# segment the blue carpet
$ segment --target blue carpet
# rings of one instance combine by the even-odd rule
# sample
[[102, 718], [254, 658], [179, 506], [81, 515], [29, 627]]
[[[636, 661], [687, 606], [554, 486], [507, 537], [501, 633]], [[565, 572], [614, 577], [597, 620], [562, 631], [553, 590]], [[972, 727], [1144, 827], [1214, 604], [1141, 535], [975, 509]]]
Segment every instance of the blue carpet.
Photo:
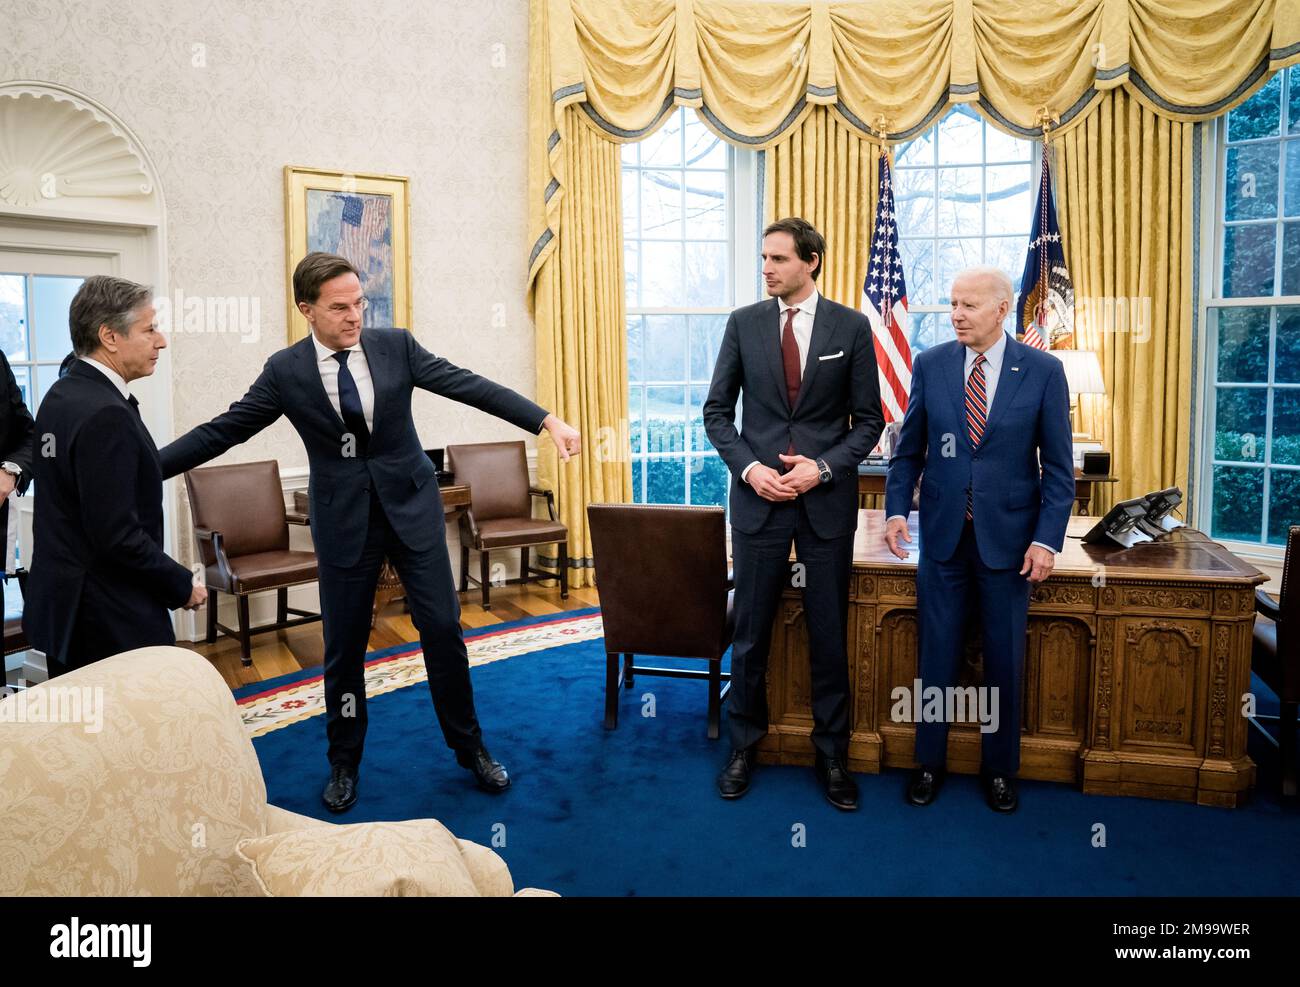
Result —
[[[358, 805], [339, 818], [324, 810], [319, 794], [327, 773], [323, 716], [255, 739], [272, 804], [334, 823], [436, 817], [458, 836], [495, 848], [507, 862], [517, 887], [534, 886], [574, 895], [1295, 895], [1300, 889], [1300, 810], [1275, 798], [1278, 752], [1251, 729], [1250, 751], [1259, 766], [1257, 795], [1245, 808], [1230, 810], [1124, 797], [1086, 796], [1067, 785], [1022, 781], [1020, 811], [1008, 817], [989, 812], [974, 776], [951, 776], [935, 804], [921, 811], [903, 803], [904, 771], [858, 776], [862, 801], [857, 813], [841, 813], [826, 802], [809, 767], [759, 767], [751, 793], [735, 803], [718, 798], [713, 780], [727, 754], [726, 738], [712, 743], [705, 736], [706, 691], [703, 682], [641, 677], [622, 697], [618, 730], [602, 729], [604, 646], [599, 638], [475, 667], [475, 695], [487, 745], [512, 774], [512, 789], [497, 798], [479, 792], [445, 747], [423, 683], [372, 699]], [[239, 690], [250, 695], [316, 670]], [[653, 692], [656, 716], [643, 716], [641, 696]], [[1096, 825], [1105, 826], [1105, 847], [1093, 846]]]

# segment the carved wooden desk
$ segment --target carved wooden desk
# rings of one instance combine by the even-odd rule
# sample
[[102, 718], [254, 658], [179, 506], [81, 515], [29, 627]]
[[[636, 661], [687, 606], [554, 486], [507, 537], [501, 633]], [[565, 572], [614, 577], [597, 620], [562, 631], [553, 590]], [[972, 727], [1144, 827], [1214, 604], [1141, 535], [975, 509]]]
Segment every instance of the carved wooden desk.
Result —
[[[1074, 516], [1052, 577], [1032, 593], [1025, 660], [1021, 778], [1080, 783], [1084, 792], [1185, 800], [1216, 806], [1236, 807], [1255, 783], [1255, 765], [1246, 753], [1247, 720], [1241, 715], [1243, 693], [1248, 693], [1255, 586], [1267, 578], [1198, 531], [1182, 529], [1135, 548], [1084, 545], [1078, 539], [1096, 520]], [[860, 511], [850, 591], [849, 651], [851, 695], [850, 769], [870, 773], [913, 766], [914, 726], [891, 720], [892, 689], [912, 686], [916, 673], [915, 578], [919, 532], [912, 514], [910, 557], [903, 562], [890, 555], [883, 541], [883, 511]], [[812, 764], [809, 664], [800, 590], [787, 588], [774, 629], [768, 679], [770, 731], [760, 744], [760, 762]], [[981, 735], [977, 724], [953, 724], [949, 730], [948, 770], [966, 773], [978, 772]], [[979, 638], [972, 630], [961, 685], [979, 685], [982, 677]]]

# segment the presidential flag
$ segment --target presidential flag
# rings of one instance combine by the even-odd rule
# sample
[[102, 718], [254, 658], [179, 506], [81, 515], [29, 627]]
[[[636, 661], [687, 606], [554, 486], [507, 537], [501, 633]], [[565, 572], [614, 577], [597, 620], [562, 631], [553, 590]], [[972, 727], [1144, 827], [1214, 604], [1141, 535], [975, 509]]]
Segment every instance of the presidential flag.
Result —
[[869, 319], [876, 353], [885, 423], [901, 421], [906, 411], [910, 389], [912, 360], [908, 338], [908, 313], [907, 292], [899, 249], [889, 159], [881, 155], [877, 210], [872, 238], [869, 269], [864, 282], [862, 309]]
[[1026, 263], [1021, 280], [1021, 294], [1017, 312], [1017, 324], [1023, 332], [1023, 342], [1040, 350], [1073, 347], [1074, 289], [1067, 268], [1051, 190], [1051, 178], [1047, 149], [1044, 143], [1038, 203], [1035, 210]]

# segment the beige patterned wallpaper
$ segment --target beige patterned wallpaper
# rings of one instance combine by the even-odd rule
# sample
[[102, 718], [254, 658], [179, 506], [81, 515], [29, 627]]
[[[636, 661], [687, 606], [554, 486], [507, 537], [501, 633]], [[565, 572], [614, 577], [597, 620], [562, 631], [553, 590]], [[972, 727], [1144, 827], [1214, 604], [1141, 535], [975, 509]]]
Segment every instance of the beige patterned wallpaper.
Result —
[[[283, 165], [405, 175], [411, 179], [413, 330], [424, 345], [436, 353], [530, 396], [535, 392], [532, 326], [524, 305], [527, 33], [527, 0], [0, 0], [0, 81], [23, 78], [59, 83], [101, 102], [130, 127], [155, 159], [167, 205], [168, 295], [256, 297], [261, 321], [255, 341], [228, 334], [173, 334], [174, 423], [178, 434], [220, 412], [246, 389], [270, 354], [285, 344]], [[528, 437], [507, 424], [445, 399], [420, 392], [415, 401], [416, 422], [425, 445]], [[304, 450], [289, 425], [282, 421], [222, 459], [225, 463], [275, 457], [283, 468], [307, 465]]]

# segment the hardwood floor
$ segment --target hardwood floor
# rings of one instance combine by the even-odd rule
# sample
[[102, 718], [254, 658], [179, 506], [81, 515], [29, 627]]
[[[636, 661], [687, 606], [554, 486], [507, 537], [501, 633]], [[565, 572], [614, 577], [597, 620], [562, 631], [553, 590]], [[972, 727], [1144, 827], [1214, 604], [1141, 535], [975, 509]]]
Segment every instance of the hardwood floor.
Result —
[[[232, 688], [252, 684], [306, 668], [321, 666], [323, 659], [323, 640], [320, 623], [314, 623], [280, 632], [257, 635], [253, 638], [250, 667], [241, 666], [238, 641], [221, 636], [215, 644], [177, 642], [209, 658]], [[600, 605], [595, 587], [570, 590], [568, 600], [561, 600], [559, 589], [528, 584], [492, 588], [491, 611], [481, 609], [479, 592], [473, 588], [461, 596], [461, 624], [464, 629], [480, 628], [528, 617], [561, 613]], [[399, 600], [382, 610], [371, 633], [368, 646], [371, 651], [417, 641], [418, 636], [410, 617]]]

